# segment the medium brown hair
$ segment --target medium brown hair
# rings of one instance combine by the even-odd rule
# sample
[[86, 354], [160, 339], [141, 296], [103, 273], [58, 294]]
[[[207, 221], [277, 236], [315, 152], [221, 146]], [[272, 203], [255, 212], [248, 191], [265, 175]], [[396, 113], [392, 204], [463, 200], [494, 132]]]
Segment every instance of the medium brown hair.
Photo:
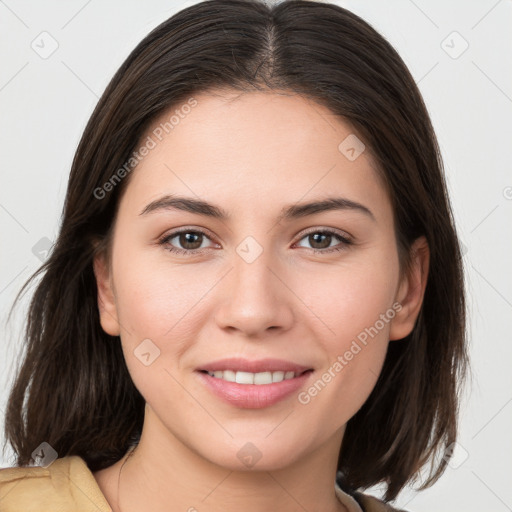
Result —
[[353, 489], [366, 488], [383, 481], [387, 486], [385, 500], [391, 500], [430, 461], [429, 475], [422, 488], [432, 484], [444, 471], [457, 430], [459, 392], [467, 363], [465, 336], [465, 305], [462, 261], [436, 137], [420, 93], [408, 69], [392, 46], [365, 21], [337, 5], [306, 0], [286, 0], [271, 6], [256, 0], [208, 0], [184, 9], [161, 24], [142, 40], [115, 74], [98, 103], [86, 127], [72, 163], [59, 235], [47, 261], [22, 287], [16, 301], [36, 276], [41, 277], [31, 301], [27, 320], [25, 351], [6, 407], [5, 436], [15, 451], [18, 465], [29, 464], [33, 450], [46, 440], [61, 456], [80, 455], [93, 471], [113, 465], [140, 436], [144, 417], [144, 400], [132, 382], [124, 360], [119, 337], [108, 336], [100, 326], [95, 278], [92, 263], [97, 251], [107, 249], [120, 196], [130, 179], [131, 173], [101, 198], [96, 193], [130, 157], [151, 124], [162, 113], [197, 93], [223, 89], [243, 91], [289, 91], [317, 101], [354, 128], [370, 151], [387, 186], [392, 203], [401, 265], [414, 241], [424, 234], [430, 247], [430, 266], [423, 304], [414, 329], [404, 340], [391, 342], [381, 374], [368, 400], [348, 423], [337, 465], [345, 485]]

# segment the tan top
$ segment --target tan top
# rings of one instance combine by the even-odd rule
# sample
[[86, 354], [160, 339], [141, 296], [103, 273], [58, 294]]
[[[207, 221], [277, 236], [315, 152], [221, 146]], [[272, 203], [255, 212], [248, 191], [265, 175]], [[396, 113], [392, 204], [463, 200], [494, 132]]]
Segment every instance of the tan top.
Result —
[[[0, 511], [7, 512], [113, 512], [101, 491], [93, 475], [82, 458], [76, 455], [56, 459], [48, 468], [38, 467], [16, 467], [0, 469]], [[335, 489], [336, 495], [340, 502], [345, 505], [350, 512], [393, 512], [397, 510], [373, 497], [361, 494], [357, 495], [362, 504], [363, 509], [353, 497], [342, 491], [336, 484]]]

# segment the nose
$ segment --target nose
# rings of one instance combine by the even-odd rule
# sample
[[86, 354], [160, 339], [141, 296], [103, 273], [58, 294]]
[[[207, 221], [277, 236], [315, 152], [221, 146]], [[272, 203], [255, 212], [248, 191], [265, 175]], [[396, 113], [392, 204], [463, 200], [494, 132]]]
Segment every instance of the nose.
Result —
[[286, 272], [269, 251], [264, 250], [254, 261], [248, 260], [236, 253], [233, 258], [233, 268], [223, 280], [222, 285], [222, 300], [216, 310], [215, 317], [217, 325], [222, 329], [241, 333], [246, 337], [261, 338], [268, 335], [267, 331], [286, 331], [292, 327], [294, 320], [294, 296], [287, 283]]

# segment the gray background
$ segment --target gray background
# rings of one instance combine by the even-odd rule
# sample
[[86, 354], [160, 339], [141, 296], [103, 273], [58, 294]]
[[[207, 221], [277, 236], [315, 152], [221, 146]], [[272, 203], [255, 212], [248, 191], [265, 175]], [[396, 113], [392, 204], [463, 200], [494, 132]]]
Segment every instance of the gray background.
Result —
[[[506, 256], [512, 252], [510, 225], [512, 205], [512, 177], [511, 170], [512, 54], [512, 4], [511, 0], [454, 1], [398, 0], [386, 1], [337, 1], [368, 21], [396, 47], [418, 83], [432, 117], [445, 161], [447, 177], [459, 234], [464, 245], [468, 296], [470, 344], [473, 373], [461, 410], [460, 444], [455, 447], [455, 459], [435, 487], [418, 494], [409, 490], [403, 492], [396, 505], [415, 511], [512, 511], [512, 385], [511, 358], [512, 301], [511, 266]], [[155, 26], [191, 2], [163, 1], [37, 1], [0, 0], [1, 63], [0, 74], [1, 185], [0, 190], [0, 324], [2, 331], [0, 363], [0, 417], [2, 421], [8, 389], [18, 357], [26, 299], [9, 324], [5, 323], [7, 312], [23, 282], [38, 268], [49, 244], [56, 238], [71, 160], [85, 124], [108, 81], [137, 43]], [[12, 452], [0, 459], [0, 466], [12, 465]]]

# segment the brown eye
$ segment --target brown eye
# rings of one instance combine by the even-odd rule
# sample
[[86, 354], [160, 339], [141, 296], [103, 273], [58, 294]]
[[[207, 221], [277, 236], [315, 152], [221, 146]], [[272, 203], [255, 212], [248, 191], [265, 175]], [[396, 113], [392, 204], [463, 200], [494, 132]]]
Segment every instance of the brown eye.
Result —
[[192, 250], [198, 249], [201, 247], [202, 239], [202, 233], [192, 232], [183, 232], [178, 235], [179, 243], [182, 248]]
[[[322, 253], [329, 253], [331, 252], [344, 250], [353, 243], [350, 238], [334, 231], [328, 230], [316, 230], [305, 234], [301, 240], [307, 240], [311, 247], [310, 247], [313, 252]], [[337, 241], [342, 243], [332, 245], [332, 243]], [[304, 247], [303, 245], [299, 245], [300, 247]]]
[[201, 251], [207, 246], [203, 246], [203, 242], [210, 239], [203, 231], [187, 229], [186, 230], [176, 231], [165, 236], [159, 241], [160, 245], [166, 246], [167, 250], [173, 253], [182, 254], [188, 254], [192, 255]]
[[333, 237], [329, 234], [319, 233], [316, 233], [308, 235], [308, 240], [311, 244], [313, 248], [318, 249], [324, 249], [330, 247], [331, 242]]

